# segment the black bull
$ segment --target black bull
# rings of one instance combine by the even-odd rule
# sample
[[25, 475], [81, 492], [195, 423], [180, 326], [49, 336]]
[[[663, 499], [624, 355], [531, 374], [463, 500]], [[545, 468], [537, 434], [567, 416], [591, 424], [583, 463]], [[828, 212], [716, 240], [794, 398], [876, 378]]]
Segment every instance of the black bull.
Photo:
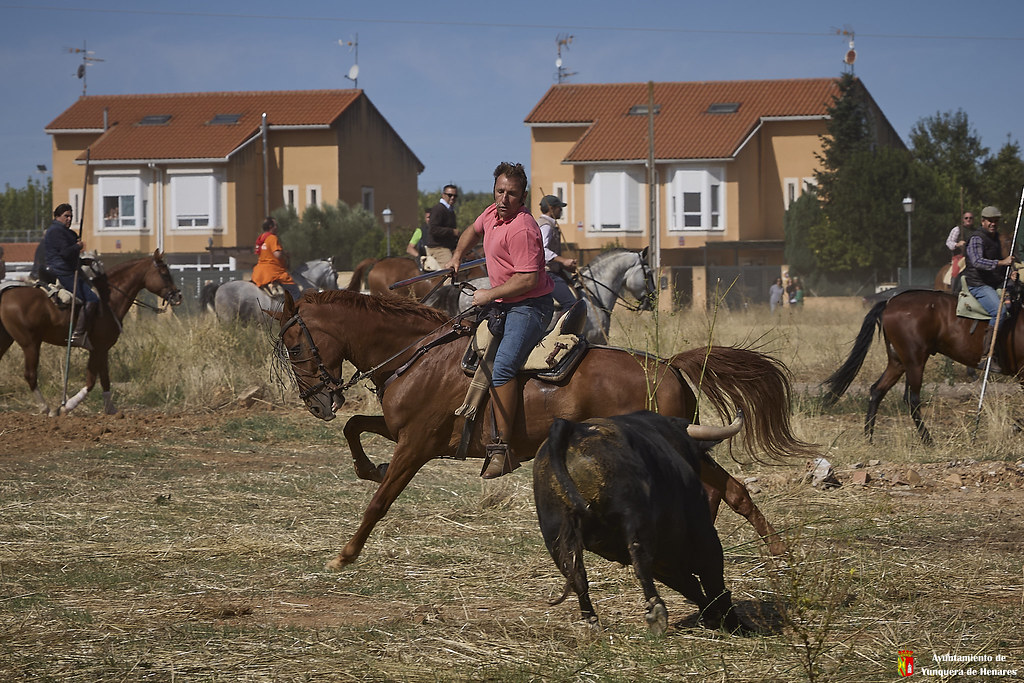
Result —
[[647, 599], [646, 621], [651, 632], [661, 635], [667, 628], [667, 610], [655, 587], [654, 578], [698, 604], [702, 624], [735, 632], [745, 628], [735, 613], [723, 577], [723, 549], [712, 520], [707, 499], [699, 477], [700, 463], [714, 444], [739, 432], [739, 419], [730, 427], [694, 426], [684, 419], [640, 411], [626, 415], [575, 422], [556, 418], [534, 464], [534, 493], [539, 522], [546, 546], [567, 582], [563, 595], [552, 604], [560, 603], [571, 589], [577, 594], [583, 617], [594, 627], [599, 622], [590, 599], [583, 553], [584, 548], [613, 562], [631, 565]]

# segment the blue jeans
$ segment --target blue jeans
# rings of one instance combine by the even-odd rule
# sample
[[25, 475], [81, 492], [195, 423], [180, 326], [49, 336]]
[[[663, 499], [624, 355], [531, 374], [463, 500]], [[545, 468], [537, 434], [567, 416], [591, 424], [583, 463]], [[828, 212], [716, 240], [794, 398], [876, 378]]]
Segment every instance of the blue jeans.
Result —
[[89, 284], [85, 276], [79, 273], [77, 283], [77, 291], [75, 291], [75, 275], [73, 273], [57, 275], [58, 280], [65, 289], [69, 291], [74, 291], [76, 297], [86, 303], [99, 301], [98, 297]]
[[561, 274], [555, 273], [549, 273], [554, 283], [554, 289], [552, 293], [553, 298], [561, 307], [563, 312], [573, 305], [577, 300], [569, 283]]
[[995, 325], [995, 317], [997, 313], [1000, 302], [998, 292], [993, 288], [985, 284], [980, 286], [967, 286], [970, 292], [991, 317], [989, 324], [990, 328]]
[[514, 379], [535, 346], [543, 337], [553, 314], [554, 306], [552, 296], [548, 294], [514, 303], [504, 305], [506, 312], [504, 331], [497, 349], [492, 372], [492, 386], [498, 387]]

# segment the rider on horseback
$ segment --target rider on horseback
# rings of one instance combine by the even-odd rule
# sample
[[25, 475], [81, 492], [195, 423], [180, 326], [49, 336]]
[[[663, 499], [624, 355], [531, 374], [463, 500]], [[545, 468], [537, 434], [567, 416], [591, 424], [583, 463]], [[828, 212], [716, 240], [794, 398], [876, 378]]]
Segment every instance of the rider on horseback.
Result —
[[44, 235], [42, 242], [47, 270], [60, 281], [61, 285], [85, 303], [77, 318], [70, 342], [71, 346], [92, 350], [92, 346], [88, 338], [88, 331], [92, 320], [99, 305], [99, 298], [89, 285], [85, 277], [78, 273], [81, 265], [80, 254], [84, 246], [79, 236], [71, 229], [72, 217], [72, 208], [70, 204], [62, 203], [55, 208], [53, 221]]
[[562, 208], [568, 206], [555, 195], [547, 195], [540, 202], [541, 215], [537, 221], [542, 237], [547, 271], [551, 274], [554, 285], [553, 298], [561, 307], [564, 312], [575, 303], [577, 299], [569, 282], [567, 272], [576, 272], [577, 260], [561, 256], [562, 247], [560, 230], [556, 222], [562, 216]]
[[444, 266], [457, 272], [463, 255], [482, 238], [491, 288], [475, 289], [472, 304], [481, 306], [498, 303], [504, 315], [504, 327], [494, 360], [491, 381], [491, 397], [494, 407], [497, 441], [487, 447], [489, 461], [481, 476], [487, 480], [515, 470], [520, 465], [509, 445], [521, 397], [521, 391], [517, 375], [531, 351], [541, 339], [553, 314], [552, 279], [544, 269], [544, 254], [539, 227], [524, 205], [527, 193], [527, 177], [522, 165], [503, 162], [494, 171], [494, 203], [481, 214], [470, 228], [463, 231], [450, 261]]
[[[1000, 297], [996, 290], [1001, 288], [1005, 279], [1006, 269], [1013, 261], [1013, 253], [1003, 258], [997, 226], [1001, 216], [999, 209], [993, 206], [987, 206], [982, 211], [981, 228], [973, 232], [967, 242], [966, 251], [966, 260], [967, 264], [964, 274], [964, 280], [970, 292], [991, 317], [984, 339], [983, 346], [982, 360], [978, 367], [983, 370], [990, 348], [995, 324], [995, 318], [999, 309]], [[1001, 370], [994, 357], [990, 368], [1000, 374]]]
[[258, 257], [258, 261], [252, 273], [252, 281], [259, 287], [264, 287], [276, 282], [292, 295], [293, 299], [298, 300], [301, 294], [301, 290], [295, 282], [287, 269], [287, 256], [277, 236], [278, 224], [274, 218], [268, 217], [262, 225], [264, 231], [257, 240], [255, 247], [255, 253]]

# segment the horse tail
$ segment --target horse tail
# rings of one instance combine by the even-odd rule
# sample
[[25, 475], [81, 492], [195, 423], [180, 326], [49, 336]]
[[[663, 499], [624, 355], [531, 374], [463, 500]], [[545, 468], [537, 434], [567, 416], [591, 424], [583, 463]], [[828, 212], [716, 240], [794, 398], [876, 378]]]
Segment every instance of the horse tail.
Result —
[[[705, 395], [721, 419], [727, 420], [730, 407], [744, 414], [744, 445], [749, 452], [762, 451], [772, 459], [781, 459], [785, 457], [815, 455], [819, 452], [818, 445], [800, 440], [793, 432], [790, 417], [791, 386], [789, 372], [782, 362], [772, 357], [752, 350], [732, 347], [714, 346], [708, 348], [698, 347], [671, 357], [669, 363], [688, 377], [697, 389]], [[696, 416], [682, 416], [692, 420]]]
[[202, 308], [211, 312], [214, 312], [215, 297], [216, 291], [220, 288], [220, 283], [213, 282], [209, 282], [201, 288], [200, 297], [200, 303]]
[[[576, 424], [556, 417], [549, 431], [549, 435], [537, 455], [534, 466], [535, 480], [535, 499], [537, 495], [538, 484], [542, 483], [551, 490], [554, 500], [544, 501], [542, 496], [538, 504], [538, 513], [552, 505], [562, 508], [559, 532], [551, 547], [551, 555], [567, 579], [561, 595], [548, 603], [553, 606], [565, 600], [574, 585], [585, 585], [585, 575], [582, 570], [583, 543], [581, 531], [581, 520], [588, 506], [568, 472], [566, 458], [570, 442], [576, 430]], [[543, 482], [543, 477], [538, 478], [538, 474], [543, 474], [543, 462], [549, 466], [547, 473], [555, 478], [555, 482]]]
[[359, 292], [364, 288], [365, 284], [364, 279], [368, 272], [377, 261], [377, 259], [371, 257], [359, 262], [355, 267], [351, 278], [345, 290]]
[[866, 315], [849, 356], [840, 368], [824, 381], [821, 386], [828, 387], [823, 397], [823, 407], [833, 406], [848, 388], [860, 370], [872, 343], [876, 326], [881, 331], [881, 316], [889, 300], [883, 300], [876, 304]]

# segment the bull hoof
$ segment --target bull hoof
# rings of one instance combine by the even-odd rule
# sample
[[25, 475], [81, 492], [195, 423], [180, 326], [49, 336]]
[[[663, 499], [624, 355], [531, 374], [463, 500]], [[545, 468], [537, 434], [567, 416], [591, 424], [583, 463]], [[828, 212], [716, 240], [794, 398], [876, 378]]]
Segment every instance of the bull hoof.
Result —
[[645, 616], [645, 620], [649, 630], [652, 635], [663, 636], [667, 630], [668, 623], [667, 618], [667, 611], [664, 604], [659, 601], [649, 608]]

